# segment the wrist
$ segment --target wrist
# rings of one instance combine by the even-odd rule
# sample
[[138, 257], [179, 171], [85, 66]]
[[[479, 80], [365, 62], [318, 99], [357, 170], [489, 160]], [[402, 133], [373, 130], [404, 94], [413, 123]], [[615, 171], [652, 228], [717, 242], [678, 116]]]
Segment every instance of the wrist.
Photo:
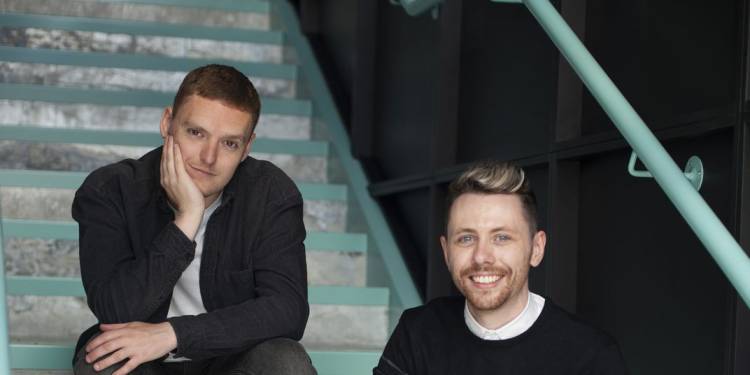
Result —
[[175, 216], [174, 224], [192, 241], [195, 237], [201, 221], [202, 219], [202, 211], [200, 212], [193, 212], [189, 213], [183, 212], [178, 212]]

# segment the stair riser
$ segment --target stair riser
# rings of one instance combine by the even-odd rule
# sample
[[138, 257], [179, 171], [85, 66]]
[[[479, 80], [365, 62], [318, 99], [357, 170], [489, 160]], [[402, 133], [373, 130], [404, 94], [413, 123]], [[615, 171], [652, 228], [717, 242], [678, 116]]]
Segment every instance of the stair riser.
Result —
[[[42, 170], [77, 171], [89, 172], [101, 167], [127, 158], [136, 159], [148, 152], [152, 148], [138, 147], [89, 145], [77, 144], [53, 144], [18, 141], [0, 141], [0, 169], [19, 169]], [[322, 156], [302, 156], [283, 154], [251, 153], [250, 155], [256, 158], [270, 161], [280, 168], [297, 182], [326, 182], [327, 158]]]
[[[71, 220], [70, 211], [74, 194], [74, 190], [61, 189], [4, 187], [0, 187], [2, 213], [3, 217], [8, 219], [51, 220]], [[323, 201], [307, 200], [304, 204], [304, 218], [306, 229], [310, 231], [343, 232], [346, 227], [346, 220], [347, 206], [345, 201]]]
[[1, 0], [0, 5], [0, 11], [11, 12], [82, 17], [91, 17], [179, 24], [193, 24], [207, 26], [268, 30], [270, 22], [268, 14], [244, 12], [233, 12], [172, 6], [165, 6], [111, 2], [42, 0]]
[[[13, 83], [41, 84], [55, 86], [116, 90], [124, 90], [135, 89], [175, 93], [187, 72], [177, 72], [135, 69], [104, 68], [8, 62], [0, 62], [0, 82]], [[296, 90], [295, 83], [290, 80], [250, 77], [255, 87], [262, 96], [289, 98], [294, 98]]]
[[[60, 128], [102, 129], [156, 132], [164, 109], [151, 107], [111, 106], [84, 104], [64, 104], [15, 100], [0, 100], [0, 124], [12, 125], [27, 124]], [[266, 114], [262, 113], [255, 131], [258, 138], [267, 138], [297, 140], [310, 140], [311, 126], [309, 118], [297, 116]]]
[[[90, 311], [83, 297], [74, 297], [8, 296], [8, 303], [10, 337], [12, 342], [38, 342], [67, 343], [74, 342], [80, 333], [90, 326], [96, 323], [96, 319]], [[387, 308], [383, 306], [317, 305], [311, 305], [310, 316], [302, 343], [308, 347], [323, 348], [336, 346], [350, 349], [381, 347], [385, 342], [387, 333]]]
[[[5, 242], [6, 275], [13, 276], [80, 277], [80, 268], [78, 254], [78, 242], [74, 240], [57, 240], [26, 238], [16, 238], [10, 237]], [[365, 253], [357, 252], [318, 251], [309, 248], [307, 252], [308, 284], [313, 285], [331, 285], [364, 287], [366, 275]]]
[[33, 28], [18, 28], [2, 27], [0, 31], [0, 45], [33, 48], [43, 48], [76, 51], [118, 53], [130, 53], [171, 57], [205, 59], [222, 59], [243, 62], [258, 62], [281, 63], [283, 59], [283, 48], [279, 45], [248, 43], [242, 42], [155, 36], [147, 36], [85, 31], [73, 31]]

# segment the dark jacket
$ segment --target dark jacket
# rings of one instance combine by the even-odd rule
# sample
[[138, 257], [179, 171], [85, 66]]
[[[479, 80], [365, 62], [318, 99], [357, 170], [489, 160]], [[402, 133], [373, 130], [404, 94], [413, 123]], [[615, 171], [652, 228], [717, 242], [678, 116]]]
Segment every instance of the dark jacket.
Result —
[[[169, 318], [177, 337], [176, 355], [199, 359], [234, 353], [275, 337], [301, 338], [308, 318], [307, 284], [301, 195], [292, 180], [273, 164], [248, 157], [240, 164], [224, 190], [221, 203], [207, 223], [200, 270], [200, 291], [207, 314]], [[173, 222], [174, 216], [160, 183], [159, 170], [161, 147], [136, 160], [128, 159], [99, 169], [91, 173], [76, 193], [71, 214], [79, 224], [81, 274], [89, 306], [101, 324], [140, 321], [156, 323], [165, 322], [174, 286], [194, 257], [195, 245]], [[99, 329], [95, 326], [85, 331], [79, 339], [76, 351]]]

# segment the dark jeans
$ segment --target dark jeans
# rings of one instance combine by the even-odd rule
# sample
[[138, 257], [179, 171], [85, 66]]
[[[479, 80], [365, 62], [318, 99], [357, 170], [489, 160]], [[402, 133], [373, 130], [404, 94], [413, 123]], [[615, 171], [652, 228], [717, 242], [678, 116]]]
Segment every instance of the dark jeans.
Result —
[[[264, 342], [244, 352], [228, 356], [199, 361], [171, 362], [152, 361], [140, 365], [130, 374], [147, 375], [188, 375], [211, 374], [260, 375], [272, 374], [287, 375], [285, 374], [313, 375], [317, 374], [304, 348], [296, 341], [284, 338], [276, 338]], [[85, 347], [77, 353], [74, 371], [75, 375], [110, 375], [120, 367], [124, 362], [116, 364], [97, 373], [91, 364], [85, 363]]]

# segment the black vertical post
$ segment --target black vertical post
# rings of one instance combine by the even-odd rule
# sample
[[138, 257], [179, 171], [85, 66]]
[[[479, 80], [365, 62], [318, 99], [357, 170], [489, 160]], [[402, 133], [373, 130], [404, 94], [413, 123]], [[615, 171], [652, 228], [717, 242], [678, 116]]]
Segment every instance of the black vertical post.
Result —
[[[741, 4], [740, 21], [740, 60], [738, 76], [744, 80], [739, 86], [737, 113], [737, 121], [734, 134], [734, 156], [735, 164], [734, 173], [737, 187], [733, 204], [735, 208], [734, 225], [733, 231], [741, 246], [747, 253], [750, 248], [750, 129], [747, 122], [746, 114], [750, 100], [750, 35], [750, 7], [747, 0], [743, 0]], [[733, 375], [750, 374], [750, 318], [750, 309], [735, 291], [730, 311], [734, 311], [729, 343], [730, 351], [727, 373]]]
[[[557, 154], [552, 153], [549, 162], [549, 181], [548, 234], [547, 250], [545, 254], [545, 292], [550, 298], [570, 312], [576, 312], [577, 296], [578, 233], [579, 217], [579, 197], [580, 161], [559, 160]], [[575, 139], [581, 136], [583, 85], [580, 79], [561, 54], [558, 59], [558, 81], [556, 118], [550, 131], [553, 147], [555, 143]], [[574, 31], [583, 41], [585, 32], [586, 0], [561, 0], [561, 13]]]
[[352, 89], [351, 136], [351, 150], [354, 157], [361, 159], [368, 159], [374, 157], [374, 124], [375, 118], [374, 114], [375, 100], [374, 83], [376, 54], [378, 2], [369, 0], [359, 0], [357, 4], [356, 25], [356, 40]]
[[[457, 158], [456, 152], [459, 109], [460, 62], [461, 43], [462, 1], [456, 0], [443, 2], [440, 9], [441, 43], [440, 59], [439, 63], [441, 67], [439, 102], [436, 108], [439, 114], [437, 118], [432, 136], [431, 174], [434, 175], [437, 170], [455, 165]], [[428, 242], [426, 300], [452, 294], [454, 290], [453, 284], [446, 266], [438, 237], [443, 234], [445, 211], [444, 206], [446, 191], [445, 186], [433, 184], [430, 188], [429, 198], [430, 202]]]

